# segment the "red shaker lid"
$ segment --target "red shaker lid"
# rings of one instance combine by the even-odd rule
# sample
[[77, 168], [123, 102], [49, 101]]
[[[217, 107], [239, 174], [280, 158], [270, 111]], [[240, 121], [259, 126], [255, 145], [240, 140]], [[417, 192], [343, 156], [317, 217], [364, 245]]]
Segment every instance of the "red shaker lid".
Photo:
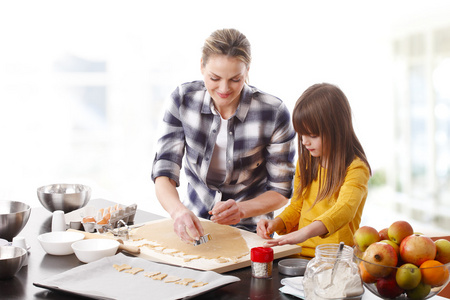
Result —
[[273, 261], [274, 256], [273, 255], [273, 249], [271, 248], [259, 247], [255, 247], [251, 249], [251, 261], [256, 262], [264, 263]]

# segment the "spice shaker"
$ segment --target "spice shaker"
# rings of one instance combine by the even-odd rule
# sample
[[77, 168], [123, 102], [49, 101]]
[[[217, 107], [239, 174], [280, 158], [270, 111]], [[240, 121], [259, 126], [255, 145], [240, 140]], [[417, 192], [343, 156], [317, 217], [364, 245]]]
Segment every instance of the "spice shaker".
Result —
[[272, 278], [273, 257], [274, 257], [272, 248], [259, 247], [255, 247], [251, 249], [251, 260], [252, 276], [256, 278]]

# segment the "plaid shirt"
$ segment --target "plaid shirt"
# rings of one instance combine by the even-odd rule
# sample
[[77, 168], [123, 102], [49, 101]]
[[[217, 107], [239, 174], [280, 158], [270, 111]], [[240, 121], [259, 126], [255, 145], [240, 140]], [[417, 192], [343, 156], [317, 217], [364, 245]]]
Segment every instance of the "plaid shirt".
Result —
[[[295, 167], [293, 162], [295, 153], [294, 139], [295, 133], [292, 126], [288, 109], [280, 99], [264, 93], [253, 87], [245, 85], [241, 93], [240, 103], [234, 116], [228, 120], [228, 132], [226, 176], [224, 182], [219, 185], [213, 185], [207, 181], [208, 170], [219, 130], [221, 119], [216, 111], [203, 81], [195, 81], [183, 84], [171, 94], [171, 102], [164, 116], [163, 122], [162, 135], [158, 141], [152, 173], [152, 180], [160, 176], [166, 176], [174, 180], [178, 187], [183, 157], [184, 167], [188, 183], [187, 199], [183, 199], [183, 204], [198, 216], [206, 219], [210, 217], [208, 213], [218, 201], [233, 199], [238, 202], [251, 199], [269, 190], [275, 191], [288, 198], [292, 195], [292, 183]], [[261, 216], [241, 220], [237, 226], [252, 231], [256, 231], [256, 224]], [[273, 219], [273, 213], [267, 213], [266, 218]]]

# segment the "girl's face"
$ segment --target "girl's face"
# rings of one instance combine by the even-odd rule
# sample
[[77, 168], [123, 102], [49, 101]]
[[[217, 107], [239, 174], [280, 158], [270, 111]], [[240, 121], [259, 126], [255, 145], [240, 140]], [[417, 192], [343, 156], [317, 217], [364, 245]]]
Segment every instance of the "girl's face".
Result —
[[244, 63], [235, 57], [229, 57], [225, 55], [214, 55], [208, 59], [208, 61], [204, 67], [201, 61], [201, 71], [204, 78], [205, 85], [213, 100], [215, 106], [223, 118], [229, 118], [236, 110], [238, 106], [241, 92], [248, 74], [248, 69]]
[[303, 144], [313, 157], [321, 157], [323, 153], [322, 148], [322, 139], [320, 136], [308, 135], [301, 135], [302, 144]]

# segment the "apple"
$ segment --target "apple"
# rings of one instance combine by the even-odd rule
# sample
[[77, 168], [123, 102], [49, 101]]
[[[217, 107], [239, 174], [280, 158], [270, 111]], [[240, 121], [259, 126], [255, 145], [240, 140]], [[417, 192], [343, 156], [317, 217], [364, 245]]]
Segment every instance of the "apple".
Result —
[[398, 257], [397, 254], [392, 246], [386, 243], [381, 242], [377, 242], [370, 245], [363, 254], [364, 266], [368, 273], [377, 278], [384, 277], [388, 275], [393, 271], [394, 271], [398, 261]]
[[354, 234], [353, 236], [354, 240], [354, 244], [363, 252], [366, 251], [367, 247], [372, 244], [379, 241], [380, 240], [378, 231], [374, 228], [369, 226], [363, 226], [359, 228], [358, 228]]
[[411, 263], [417, 266], [419, 266], [427, 260], [433, 260], [436, 256], [436, 246], [434, 242], [428, 237], [421, 235], [417, 234], [413, 234], [403, 239], [400, 245], [400, 255], [402, 260], [406, 263]]
[[406, 221], [396, 221], [390, 225], [388, 229], [388, 233], [389, 239], [396, 243], [400, 245], [401, 241], [406, 237], [412, 235], [414, 232], [412, 226]]
[[421, 274], [421, 270], [416, 265], [409, 263], [405, 263], [407, 264], [404, 264], [397, 270], [396, 275], [396, 281], [399, 287], [406, 290], [410, 290], [416, 288], [421, 281], [422, 276]]
[[392, 246], [396, 252], [399, 257], [399, 245], [398, 245], [394, 242], [390, 240], [381, 240], [380, 242], [386, 243]]
[[420, 282], [416, 288], [409, 290], [406, 291], [406, 292], [408, 299], [416, 300], [423, 299], [429, 294], [431, 290], [431, 286], [422, 282]]
[[434, 242], [436, 246], [436, 255], [435, 259], [443, 264], [446, 264], [450, 262], [450, 241], [445, 239], [439, 239]]
[[379, 231], [380, 240], [389, 240], [388, 229], [389, 228], [384, 228]]
[[377, 280], [376, 286], [377, 290], [381, 297], [386, 298], [395, 298], [401, 295], [404, 291], [403, 289], [399, 287], [396, 281], [395, 275], [393, 272], [392, 274], [385, 278], [381, 278]]

